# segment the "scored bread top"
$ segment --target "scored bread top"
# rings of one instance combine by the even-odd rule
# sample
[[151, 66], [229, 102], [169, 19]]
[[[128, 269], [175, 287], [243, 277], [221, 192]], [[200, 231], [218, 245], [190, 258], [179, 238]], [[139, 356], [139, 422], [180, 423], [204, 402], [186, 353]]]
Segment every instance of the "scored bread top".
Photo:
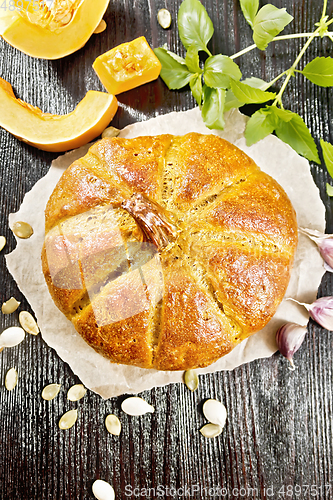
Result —
[[295, 212], [286, 194], [274, 179], [262, 172], [246, 154], [233, 145], [214, 135], [191, 133], [184, 136], [161, 135], [124, 139], [120, 138], [104, 139], [93, 145], [85, 156], [75, 162], [65, 171], [49, 199], [46, 210], [46, 235], [42, 255], [43, 271], [53, 300], [89, 345], [114, 362], [164, 370], [179, 370], [207, 366], [229, 352], [243, 339], [262, 328], [273, 316], [286, 291], [297, 242], [297, 226]]

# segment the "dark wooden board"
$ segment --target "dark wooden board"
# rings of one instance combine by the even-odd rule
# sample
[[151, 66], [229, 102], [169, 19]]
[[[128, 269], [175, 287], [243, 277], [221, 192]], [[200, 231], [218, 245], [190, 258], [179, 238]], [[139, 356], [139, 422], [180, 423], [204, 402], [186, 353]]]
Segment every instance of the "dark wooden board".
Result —
[[[293, 372], [288, 369], [286, 360], [277, 354], [268, 359], [259, 360], [230, 371], [201, 376], [199, 389], [192, 395], [183, 384], [154, 389], [141, 395], [157, 409], [153, 415], [135, 418], [121, 414], [123, 429], [119, 438], [107, 434], [103, 421], [108, 413], [120, 414], [121, 397], [105, 401], [91, 392], [77, 405], [67, 403], [64, 389], [54, 402], [47, 403], [39, 397], [46, 383], [59, 382], [67, 389], [78, 380], [67, 365], [38, 337], [27, 336], [22, 345], [0, 353], [0, 498], [4, 500], [91, 499], [91, 484], [99, 477], [114, 485], [117, 499], [133, 498], [258, 499], [333, 499], [332, 351], [333, 335], [310, 322], [309, 333], [295, 360], [298, 368]], [[94, 58], [115, 45], [144, 34], [154, 48], [166, 42], [174, 52], [181, 52], [175, 21], [180, 0], [111, 0], [106, 16], [108, 31], [92, 38], [82, 50], [61, 60], [49, 61], [32, 59], [0, 41], [0, 76], [10, 81], [19, 97], [52, 113], [66, 113], [73, 109], [89, 89], [103, 90], [91, 67]], [[13, 295], [22, 302], [21, 308], [30, 308], [6, 269], [4, 255], [15, 247], [14, 239], [8, 227], [8, 214], [18, 209], [25, 193], [48, 171], [51, 161], [58, 155], [42, 152], [21, 143], [0, 128], [1, 187], [0, 191], [1, 231], [9, 241], [0, 256], [1, 287], [0, 303]], [[160, 80], [119, 96], [121, 106], [112, 124], [118, 127], [174, 110], [193, 108], [194, 102], [188, 91], [170, 92]], [[320, 137], [333, 142], [332, 113], [332, 89], [315, 87], [297, 73], [285, 95], [285, 106], [302, 115], [318, 142]], [[213, 20], [216, 33], [210, 45], [212, 52], [230, 55], [252, 43], [251, 32], [243, 17], [237, 0], [203, 0], [204, 4]], [[254, 75], [269, 80], [291, 65], [302, 45], [302, 40], [272, 43], [266, 54], [256, 50], [238, 60], [245, 78]], [[286, 8], [296, 19], [286, 31], [310, 31], [321, 14], [322, 2], [318, 0], [273, 0], [274, 5]], [[210, 396], [222, 400], [228, 409], [228, 420], [222, 436], [213, 440], [204, 439], [197, 430], [203, 425], [202, 402]], [[312, 172], [327, 210], [327, 230], [333, 232], [332, 203], [324, 192], [328, 175], [323, 166], [312, 166]], [[58, 422], [63, 411], [79, 406], [79, 419], [74, 428], [65, 432], [58, 430]], [[305, 56], [304, 63], [319, 55], [326, 56], [332, 54], [332, 43], [317, 39]], [[166, 6], [173, 14], [172, 28], [164, 32], [156, 22], [157, 10]], [[19, 369], [19, 384], [10, 394], [4, 387], [5, 372], [13, 366]], [[319, 295], [332, 295], [332, 275], [325, 275]], [[15, 312], [12, 316], [1, 315], [1, 329], [17, 323], [18, 318]], [[333, 4], [330, 0], [329, 11], [332, 15]]]

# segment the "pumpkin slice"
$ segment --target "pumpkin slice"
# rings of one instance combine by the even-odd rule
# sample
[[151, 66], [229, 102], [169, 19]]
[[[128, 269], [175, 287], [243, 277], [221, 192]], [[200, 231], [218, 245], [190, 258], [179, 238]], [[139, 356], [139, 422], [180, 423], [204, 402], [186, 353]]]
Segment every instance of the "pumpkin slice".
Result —
[[158, 78], [161, 70], [161, 64], [144, 37], [142, 36], [130, 42], [122, 44], [114, 48], [98, 57], [93, 64], [93, 68], [97, 74], [107, 91], [115, 95], [129, 90], [154, 80]]
[[6, 81], [0, 78], [0, 125], [19, 139], [42, 150], [54, 152], [60, 152], [77, 148], [89, 142], [98, 136], [108, 125], [117, 111], [118, 105], [117, 99], [113, 95], [96, 91], [88, 91], [86, 95], [73, 111], [66, 115], [55, 115], [44, 113], [39, 109], [16, 98], [10, 84]]
[[59, 59], [80, 49], [89, 39], [99, 25], [108, 6], [110, 0], [55, 0], [49, 10], [42, 0], [34, 2], [23, 0], [16, 2], [16, 10], [0, 9], [0, 34], [10, 45], [31, 56], [46, 59]]

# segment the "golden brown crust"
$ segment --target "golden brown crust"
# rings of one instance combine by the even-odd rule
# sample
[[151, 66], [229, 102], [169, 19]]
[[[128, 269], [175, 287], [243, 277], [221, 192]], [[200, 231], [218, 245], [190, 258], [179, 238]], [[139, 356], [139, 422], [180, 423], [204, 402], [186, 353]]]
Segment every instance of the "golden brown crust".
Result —
[[[216, 136], [192, 133], [181, 137], [173, 136], [141, 137], [130, 140], [118, 138], [105, 139], [93, 145], [85, 157], [75, 162], [63, 175], [50, 198], [46, 211], [46, 237], [42, 255], [43, 271], [51, 294], [58, 308], [68, 317], [88, 344], [114, 362], [164, 370], [180, 370], [206, 366], [232, 350], [241, 340], [263, 327], [273, 316], [286, 291], [297, 241], [297, 227], [295, 213], [286, 194], [276, 181], [261, 171], [247, 155], [234, 146]], [[160, 206], [161, 224], [171, 224], [170, 240], [157, 249], [156, 230], [149, 239], [152, 221], [158, 224]], [[145, 213], [145, 207], [156, 207], [156, 214]], [[146, 218], [145, 229], [139, 224]]]

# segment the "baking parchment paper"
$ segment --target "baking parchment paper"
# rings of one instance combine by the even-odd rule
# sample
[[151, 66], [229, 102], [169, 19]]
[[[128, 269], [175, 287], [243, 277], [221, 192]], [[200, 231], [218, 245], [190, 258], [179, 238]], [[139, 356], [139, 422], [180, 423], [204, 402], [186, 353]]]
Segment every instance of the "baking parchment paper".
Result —
[[[6, 256], [7, 266], [35, 313], [43, 338], [73, 370], [87, 387], [105, 399], [126, 393], [138, 393], [153, 387], [181, 381], [183, 372], [164, 372], [114, 364], [89, 347], [76, 332], [71, 322], [56, 308], [49, 293], [43, 277], [40, 258], [44, 237], [44, 212], [47, 201], [64, 170], [75, 160], [84, 155], [88, 149], [89, 145], [64, 155], [55, 160], [46, 176], [38, 181], [31, 191], [26, 194], [19, 211], [9, 216], [10, 227], [18, 220], [29, 222], [34, 230], [33, 236], [28, 240], [17, 239], [17, 247], [12, 253]], [[226, 126], [223, 132], [210, 131], [204, 126], [199, 108], [183, 112], [174, 112], [128, 126], [120, 132], [120, 137], [131, 138], [142, 135], [154, 135], [166, 133], [182, 135], [189, 132], [197, 132], [205, 134], [215, 133], [235, 144], [253, 158], [260, 168], [275, 178], [287, 193], [296, 211], [299, 226], [324, 232], [325, 226], [325, 209], [311, 175], [308, 162], [297, 154], [287, 145], [272, 135], [249, 148], [245, 144], [244, 133], [247, 118], [237, 110], [233, 110], [226, 115]], [[205, 369], [197, 369], [197, 373], [207, 373], [222, 370], [229, 370], [252, 360], [271, 356], [276, 351], [275, 332], [284, 322], [290, 321], [304, 325], [309, 321], [307, 311], [291, 301], [283, 300], [275, 315], [265, 328], [240, 344], [230, 353]], [[324, 272], [323, 262], [316, 246], [310, 239], [301, 234], [290, 283], [286, 295], [310, 304], [316, 298], [317, 290]]]

